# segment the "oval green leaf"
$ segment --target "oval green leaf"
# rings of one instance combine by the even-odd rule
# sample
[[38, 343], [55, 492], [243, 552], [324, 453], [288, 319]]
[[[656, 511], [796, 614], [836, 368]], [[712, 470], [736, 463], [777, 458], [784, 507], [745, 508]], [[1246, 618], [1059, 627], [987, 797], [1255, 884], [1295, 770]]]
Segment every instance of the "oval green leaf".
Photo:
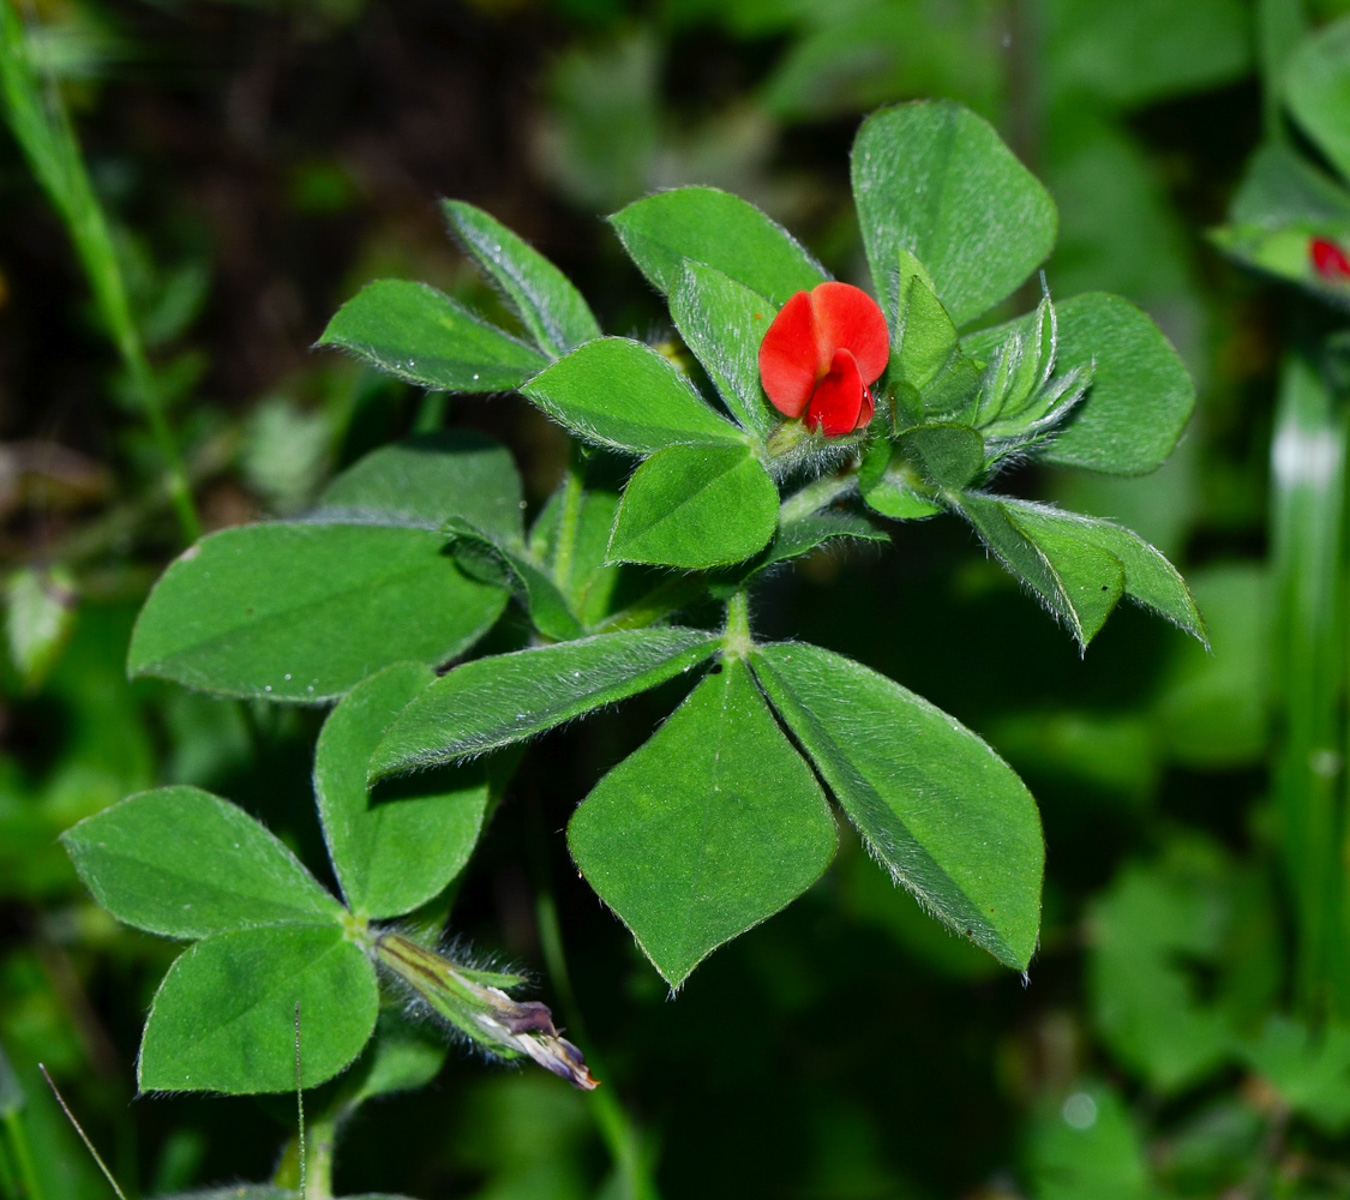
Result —
[[670, 293], [680, 279], [686, 260], [706, 264], [782, 306], [798, 290], [809, 290], [828, 277], [824, 270], [788, 232], [753, 205], [739, 197], [711, 187], [697, 186], [668, 190], [634, 202], [609, 218], [625, 248], [648, 280], [662, 293]]
[[1057, 215], [1051, 195], [1014, 156], [989, 123], [953, 101], [922, 101], [886, 109], [866, 119], [856, 137], [852, 159], [853, 188], [864, 241], [877, 292], [890, 306], [890, 286], [902, 248], [915, 256], [931, 276], [939, 298], [957, 326], [970, 322], [1013, 292], [1049, 254], [1056, 239]]
[[713, 411], [670, 360], [646, 345], [626, 338], [603, 338], [587, 343], [540, 374], [522, 392], [552, 417], [585, 440], [616, 449], [647, 455], [674, 443], [742, 443], [745, 437], [736, 427]]
[[1009, 966], [1025, 970], [1037, 945], [1044, 850], [1037, 806], [1022, 781], [984, 741], [927, 701], [858, 663], [818, 647], [793, 643], [760, 647], [751, 665], [773, 704], [867, 842], [874, 857], [934, 915]]
[[569, 821], [568, 841], [574, 860], [593, 888], [624, 922], [670, 986], [677, 988], [709, 953], [785, 907], [820, 877], [836, 852], [837, 832], [825, 798], [811, 771], [780, 730], [742, 661], [727, 661], [721, 673], [708, 676], [650, 740], [602, 779]]
[[1345, 180], [1350, 181], [1350, 16], [1344, 16], [1302, 41], [1282, 71], [1286, 98], [1296, 120]]
[[417, 528], [317, 523], [269, 523], [230, 529], [205, 537], [174, 562], [157, 583], [140, 614], [129, 651], [128, 668], [132, 676], [153, 675], [205, 691], [260, 699], [319, 702], [342, 694], [371, 673], [400, 660], [442, 663], [471, 645], [495, 622], [506, 602], [505, 591], [467, 578], [444, 552], [444, 536]]
[[539, 352], [471, 312], [455, 300], [427, 284], [401, 280], [382, 280], [369, 284], [336, 313], [315, 345], [342, 349], [382, 371], [423, 388], [470, 393], [513, 390], [545, 366], [548, 360]]
[[314, 1087], [339, 1073], [361, 1052], [373, 1031], [378, 1010], [378, 988], [373, 966], [360, 948], [347, 940], [337, 926], [283, 926], [221, 934], [196, 944], [175, 961], [154, 997], [138, 1060], [138, 1084], [141, 1091], [208, 1091], [236, 1094], [294, 1091], [296, 1084], [296, 1020], [299, 1013], [303, 1088]]
[[173, 786], [133, 795], [74, 825], [61, 838], [82, 880], [102, 907], [127, 924], [169, 937], [196, 938], [260, 926], [338, 918], [342, 908], [278, 839], [241, 808], [195, 787]]
[[765, 547], [776, 529], [779, 503], [777, 488], [748, 447], [674, 446], [658, 452], [641, 465], [625, 489], [609, 545], [609, 560], [699, 569], [706, 569], [742, 561]]
[[426, 690], [436, 677], [428, 666], [418, 663], [402, 663], [388, 668], [355, 687], [330, 713], [318, 738], [314, 772], [315, 792], [331, 859], [349, 906], [356, 913], [379, 919], [405, 914], [440, 893], [467, 863], [480, 833], [488, 799], [487, 779], [480, 768], [448, 768], [418, 775], [372, 795], [366, 782], [372, 753], [399, 712]]

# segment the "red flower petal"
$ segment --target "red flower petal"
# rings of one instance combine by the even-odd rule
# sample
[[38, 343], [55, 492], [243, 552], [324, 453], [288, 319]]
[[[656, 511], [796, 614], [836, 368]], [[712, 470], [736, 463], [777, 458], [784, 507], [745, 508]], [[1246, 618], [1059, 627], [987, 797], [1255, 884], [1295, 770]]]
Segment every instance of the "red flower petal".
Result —
[[864, 291], [847, 283], [825, 282], [814, 288], [810, 296], [821, 338], [830, 350], [847, 349], [852, 353], [863, 381], [869, 384], [875, 381], [886, 368], [890, 351], [888, 327], [882, 311], [874, 300]]
[[819, 430], [827, 436], [839, 436], [853, 432], [858, 427], [865, 410], [869, 420], [873, 409], [871, 397], [860, 373], [855, 358], [848, 349], [840, 349], [834, 352], [829, 371], [816, 387], [809, 404], [806, 415], [806, 427], [813, 431]]
[[1350, 280], [1350, 260], [1340, 246], [1329, 240], [1321, 238], [1312, 238], [1309, 245], [1310, 258], [1317, 273], [1326, 279], [1336, 281]]
[[825, 351], [820, 344], [810, 294], [800, 290], [784, 305], [768, 328], [759, 349], [759, 368], [764, 390], [778, 411], [791, 418], [800, 417], [807, 407], [817, 380], [829, 364], [821, 361]]

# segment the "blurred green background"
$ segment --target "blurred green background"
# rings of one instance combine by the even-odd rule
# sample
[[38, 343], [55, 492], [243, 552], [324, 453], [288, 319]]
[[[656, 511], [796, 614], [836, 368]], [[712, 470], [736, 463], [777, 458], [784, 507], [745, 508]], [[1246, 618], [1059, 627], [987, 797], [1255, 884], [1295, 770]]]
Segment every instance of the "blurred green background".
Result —
[[[460, 887], [452, 927], [480, 947], [542, 972], [537, 893], [552, 878], [579, 1004], [613, 1090], [645, 1135], [662, 1196], [1085, 1200], [1350, 1196], [1350, 1030], [1343, 1000], [1309, 997], [1295, 970], [1298, 862], [1280, 861], [1281, 769], [1300, 689], [1275, 634], [1299, 640], [1299, 572], [1329, 570], [1336, 613], [1343, 609], [1339, 524], [1299, 560], [1297, 529], [1272, 526], [1269, 469], [1281, 355], [1337, 329], [1337, 313], [1228, 263], [1209, 240], [1263, 141], [1318, 156], [1279, 113], [1272, 80], [1283, 50], [1350, 4], [1228, 0], [299, 0], [39, 0], [23, 10], [29, 56], [71, 113], [167, 413], [208, 529], [302, 509], [332, 472], [389, 438], [442, 422], [487, 430], [511, 445], [537, 507], [561, 473], [564, 439], [519, 398], [435, 400], [310, 347], [339, 303], [376, 275], [423, 279], [509, 322], [495, 297], [443, 235], [436, 198], [466, 198], [518, 230], [579, 284], [609, 332], [663, 339], [669, 320], [600, 217], [659, 186], [708, 182], [744, 195], [794, 231], [840, 279], [865, 274], [848, 188], [848, 149], [860, 117], [877, 105], [918, 96], [954, 96], [990, 119], [1058, 200], [1062, 238], [1045, 274], [1053, 295], [1115, 290], [1148, 309], [1187, 360], [1201, 393], [1195, 418], [1171, 462], [1144, 481], [1023, 470], [1012, 490], [1123, 521], [1172, 557], [1188, 576], [1211, 628], [1213, 655], [1135, 611], [1119, 613], [1084, 657], [954, 521], [899, 525], [886, 553], [821, 554], [771, 582], [755, 614], [764, 634], [816, 639], [896, 678], [980, 731], [1024, 774], [1041, 805], [1049, 849], [1042, 948], [1024, 981], [938, 928], [846, 839], [836, 866], [800, 903], [715, 955], [674, 998], [568, 863], [560, 829], [598, 775], [647, 737], [670, 697], [651, 696], [537, 743]], [[34, 1071], [46, 1062], [131, 1196], [270, 1175], [294, 1121], [291, 1101], [132, 1098], [140, 1022], [175, 947], [116, 926], [84, 893], [55, 837], [73, 822], [142, 787], [190, 781], [229, 797], [264, 819], [317, 868], [324, 861], [308, 783], [319, 713], [220, 701], [123, 677], [129, 627], [149, 585], [181, 543], [152, 437], [63, 225], [12, 137], [0, 139], [0, 499], [9, 647], [0, 677], [0, 970], [0, 1119], [24, 1121], [48, 1197], [107, 1195]], [[540, 1072], [503, 1071], [455, 1051], [431, 1088], [367, 1105], [338, 1152], [338, 1190], [481, 1198], [622, 1196], [588, 1099]], [[1338, 614], [1313, 660], [1333, 662], [1313, 771], [1342, 788], [1344, 647]], [[1322, 374], [1333, 406], [1346, 375]], [[530, 854], [541, 827], [553, 861]]]

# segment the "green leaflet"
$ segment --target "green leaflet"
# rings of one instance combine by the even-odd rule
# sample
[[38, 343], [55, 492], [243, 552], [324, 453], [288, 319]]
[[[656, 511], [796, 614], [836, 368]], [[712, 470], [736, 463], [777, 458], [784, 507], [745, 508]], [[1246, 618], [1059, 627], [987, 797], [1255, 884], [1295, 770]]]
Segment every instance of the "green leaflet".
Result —
[[586, 301], [561, 271], [501, 223], [482, 210], [462, 201], [446, 200], [441, 207], [451, 228], [472, 256], [504, 292], [539, 347], [552, 358], [560, 357], [584, 342], [600, 336], [601, 331]]
[[425, 664], [405, 663], [390, 667], [359, 684], [329, 714], [317, 743], [314, 772], [315, 792], [332, 863], [352, 911], [377, 919], [403, 915], [437, 895], [466, 864], [478, 839], [488, 800], [488, 783], [481, 768], [471, 767], [419, 774], [399, 789], [387, 788], [373, 796], [366, 784], [371, 755], [394, 717], [433, 682], [435, 675]]
[[707, 954], [789, 904], [824, 872], [836, 849], [836, 829], [824, 796], [810, 770], [779, 729], [743, 662], [731, 659], [719, 674], [710, 674], [645, 745], [605, 776], [573, 815], [568, 828], [568, 847], [588, 882], [631, 930], [641, 947], [671, 986], [677, 988]]
[[1025, 970], [1037, 944], [1044, 851], [1037, 807], [1022, 781], [984, 741], [928, 702], [860, 664], [816, 646], [778, 643], [756, 649], [752, 668], [778, 712], [882, 865], [931, 913], [1011, 967]]
[[967, 518], [1003, 566], [1030, 590], [1071, 633], [1083, 651], [1099, 631], [1125, 591], [1124, 565], [1110, 552], [1062, 530], [1046, 527], [1031, 537], [1010, 519], [1011, 503], [982, 493], [967, 492], [956, 498], [960, 513]]
[[228, 529], [204, 538], [177, 559], [157, 582], [139, 617], [128, 654], [130, 675], [153, 675], [206, 691], [263, 699], [318, 702], [340, 695], [374, 671], [399, 660], [442, 663], [475, 642], [496, 620], [507, 600], [503, 590], [467, 578], [444, 552], [444, 536], [418, 528], [317, 523], [270, 523]]
[[196, 943], [174, 962], [154, 998], [138, 1058], [138, 1082], [141, 1092], [213, 1091], [234, 1094], [294, 1091], [296, 1084], [296, 1020], [299, 1007], [303, 1087], [312, 1087], [336, 1075], [360, 1053], [373, 1031], [379, 1003], [375, 970], [361, 948], [344, 938], [342, 929], [335, 926], [290, 925], [221, 934]]
[[289, 922], [337, 921], [341, 908], [276, 837], [239, 807], [194, 787], [174, 786], [136, 794], [74, 825], [61, 838], [80, 876], [99, 904], [122, 922], [169, 937], [191, 938]]
[[607, 634], [469, 662], [444, 675], [399, 714], [374, 753], [370, 769], [372, 778], [479, 754], [518, 742], [552, 727], [655, 686], [690, 668], [715, 651], [719, 638], [702, 631], [676, 628], [639, 630]]
[[[937, 295], [958, 327], [981, 315], [1017, 288], [1053, 249], [1058, 224], [1054, 203], [1042, 185], [1016, 159], [987, 122], [953, 101], [922, 101], [885, 109], [868, 118], [857, 133], [852, 156], [853, 191], [877, 294], [888, 302], [893, 290], [888, 286], [902, 247], [923, 264], [934, 283]], [[894, 323], [896, 314], [892, 304], [887, 313]]]
[[1105, 551], [1119, 561], [1124, 574], [1124, 593], [1141, 605], [1163, 617], [1207, 645], [1204, 621], [1181, 575], [1159, 551], [1131, 531], [1104, 520], [1090, 518], [1023, 501], [1003, 500], [1003, 507], [1014, 525], [1053, 555], [1053, 548], [1063, 547], [1065, 556], [1085, 556], [1090, 549]]
[[779, 502], [777, 488], [748, 446], [671, 446], [644, 461], [625, 488], [609, 546], [610, 561], [645, 563], [703, 570], [742, 561], [765, 547], [777, 524]]
[[708, 373], [723, 400], [740, 425], [763, 442], [784, 419], [770, 403], [761, 386], [758, 357], [760, 344], [779, 307], [771, 300], [712, 267], [688, 261], [669, 293], [670, 313], [682, 338]]
[[651, 348], [628, 338], [603, 338], [585, 344], [538, 375], [522, 392], [551, 416], [586, 441], [646, 456], [669, 445], [685, 443], [742, 444], [746, 435], [707, 406], [689, 382], [669, 360]]
[[379, 369], [415, 385], [433, 390], [481, 393], [514, 389], [547, 365], [547, 359], [532, 348], [469, 311], [452, 298], [425, 284], [400, 280], [380, 280], [368, 285], [335, 314], [316, 344], [345, 350]]
[[683, 187], [655, 194], [629, 205], [609, 218], [624, 247], [650, 282], [663, 293], [670, 293], [680, 280], [686, 259], [709, 266], [782, 306], [797, 290], [809, 290], [827, 278], [825, 272], [792, 236], [753, 205], [738, 197], [711, 187]]

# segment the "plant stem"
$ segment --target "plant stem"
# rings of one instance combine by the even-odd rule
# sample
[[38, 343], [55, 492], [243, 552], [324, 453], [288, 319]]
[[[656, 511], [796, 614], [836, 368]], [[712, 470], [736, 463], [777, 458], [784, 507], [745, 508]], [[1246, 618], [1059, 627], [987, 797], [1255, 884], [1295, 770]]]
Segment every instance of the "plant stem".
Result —
[[92, 187], [69, 118], [56, 89], [49, 86], [44, 97], [26, 47], [23, 26], [10, 0], [0, 0], [0, 89], [3, 93], [5, 117], [33, 172], [64, 221], [110, 337], [132, 382], [166, 471], [168, 491], [184, 535], [191, 542], [201, 531], [177, 446], [168, 423], [161, 396], [130, 309], [124, 280], [105, 216]]
[[35, 1162], [20, 1108], [14, 1108], [4, 1114], [3, 1123], [23, 1190], [24, 1200], [45, 1200], [45, 1194], [38, 1179]]
[[812, 514], [853, 490], [857, 482], [857, 463], [852, 463], [839, 472], [822, 477], [805, 486], [781, 503], [779, 517], [779, 525], [787, 525]]
[[305, 1183], [303, 1196], [304, 1200], [332, 1200], [332, 1177], [338, 1118], [337, 1112], [330, 1111], [309, 1121], [307, 1130]]
[[1294, 988], [1296, 1003], [1306, 1017], [1317, 1020], [1349, 1005], [1342, 885], [1344, 752], [1339, 704], [1346, 636], [1342, 599], [1345, 558], [1342, 545], [1346, 474], [1346, 421], [1343, 409], [1311, 361], [1292, 354], [1283, 367], [1272, 447], [1271, 500], [1272, 583], [1274, 588], [1273, 691], [1283, 735], [1275, 751], [1273, 776], [1285, 880], [1295, 919]]
[[583, 494], [583, 480], [580, 465], [580, 448], [574, 440], [569, 451], [569, 460], [566, 473], [553, 570], [553, 579], [560, 592], [567, 596], [570, 583]]

